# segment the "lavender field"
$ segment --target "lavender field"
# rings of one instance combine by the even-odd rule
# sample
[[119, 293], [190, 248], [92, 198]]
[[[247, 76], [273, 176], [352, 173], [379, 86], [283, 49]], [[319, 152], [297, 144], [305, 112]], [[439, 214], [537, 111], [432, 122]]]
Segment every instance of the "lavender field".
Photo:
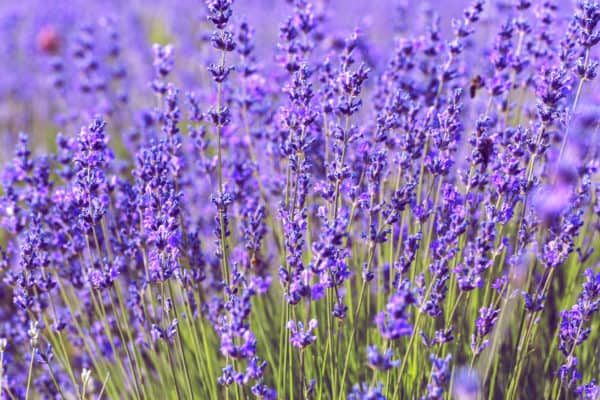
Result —
[[0, 372], [0, 400], [41, 399], [218, 399], [372, 400], [389, 399], [573, 399], [600, 400], [600, 85], [597, 77], [600, 54], [600, 5], [597, 0], [370, 0], [155, 0], [151, 1], [25, 0], [0, 2]]

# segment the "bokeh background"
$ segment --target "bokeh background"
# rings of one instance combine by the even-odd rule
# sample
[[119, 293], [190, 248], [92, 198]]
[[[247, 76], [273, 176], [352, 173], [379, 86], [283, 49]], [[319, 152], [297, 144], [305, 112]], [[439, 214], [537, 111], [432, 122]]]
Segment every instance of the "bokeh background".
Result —
[[[150, 91], [145, 91], [152, 76], [152, 43], [173, 43], [176, 56], [175, 78], [188, 89], [201, 84], [206, 72], [202, 49], [210, 29], [206, 23], [204, 2], [200, 0], [94, 0], [33, 0], [11, 1], [0, 1], [0, 155], [0, 163], [10, 159], [18, 133], [24, 131], [33, 136], [36, 149], [51, 147], [57, 132], [78, 129], [76, 113], [90, 104], [100, 107], [104, 106], [119, 114], [118, 99], [135, 103], [136, 107], [153, 106]], [[360, 28], [369, 53], [364, 59], [383, 57], [392, 49], [396, 39], [406, 33], [409, 20], [414, 27], [414, 21], [432, 11], [441, 15], [441, 32], [449, 32], [451, 18], [459, 16], [469, 0], [410, 1], [406, 0], [321, 0], [314, 3], [327, 20], [327, 28], [343, 38], [355, 28]], [[278, 29], [291, 8], [287, 0], [237, 0], [235, 20], [246, 19], [256, 30], [256, 51], [270, 66], [278, 39]], [[112, 82], [100, 82], [109, 85], [108, 96], [78, 95], [74, 87], [83, 85], [77, 79], [81, 64], [75, 54], [86, 49], [92, 54], [100, 72], [110, 70], [117, 78]], [[485, 13], [489, 14], [506, 6], [507, 1], [492, 0]], [[118, 115], [122, 126], [130, 126], [137, 115]], [[572, 7], [572, 1], [566, 0], [559, 3], [564, 8]], [[569, 11], [557, 15], [570, 16]], [[93, 82], [94, 78], [83, 77]]]
[[[123, 87], [113, 88], [115, 97], [126, 93], [130, 102], [146, 102], [150, 92], [143, 92], [152, 76], [152, 43], [173, 43], [177, 58], [175, 72], [178, 79], [184, 81], [188, 88], [200, 83], [205, 73], [206, 61], [198, 58], [197, 50], [203, 46], [210, 29], [206, 24], [204, 1], [200, 0], [30, 0], [14, 1], [2, 0], [0, 4], [0, 117], [0, 162], [8, 160], [18, 132], [23, 131], [33, 135], [36, 149], [52, 145], [57, 130], [76, 129], [75, 123], [70, 127], [65, 121], [73, 121], [72, 112], [86, 101], [114, 103], [108, 100], [74, 98], [69, 88], [76, 84], [70, 71], [79, 68], [73, 54], [82, 48], [82, 42], [88, 42], [101, 68], [122, 68], [125, 75], [119, 82]], [[406, 28], [406, 21], [417, 18], [429, 9], [434, 10], [442, 15], [442, 29], [449, 30], [450, 17], [458, 16], [468, 0], [434, 1], [427, 2], [403, 0], [321, 0], [314, 3], [328, 19], [328, 28], [343, 38], [356, 26], [362, 30], [364, 39], [369, 42], [370, 57], [378, 57], [392, 48], [395, 38], [402, 35]], [[256, 30], [258, 55], [271, 59], [277, 42], [278, 29], [291, 8], [286, 0], [239, 0], [235, 3], [237, 20], [246, 19]], [[115, 59], [109, 59], [114, 45], [120, 52]], [[495, 1], [496, 7], [502, 7], [502, 2]]]

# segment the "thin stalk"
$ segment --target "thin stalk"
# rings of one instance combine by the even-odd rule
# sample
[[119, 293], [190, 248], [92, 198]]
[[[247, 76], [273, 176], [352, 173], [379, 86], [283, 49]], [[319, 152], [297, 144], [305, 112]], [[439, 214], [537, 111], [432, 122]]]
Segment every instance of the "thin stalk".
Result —
[[[582, 76], [579, 82], [575, 98], [571, 109], [569, 121], [567, 124], [565, 132], [557, 161], [558, 164], [560, 164], [568, 139], [570, 129], [570, 121], [576, 111], [581, 95], [584, 82], [586, 81], [585, 76]], [[587, 70], [590, 58], [590, 47], [586, 48], [584, 63], [584, 70]]]
[[334, 193], [333, 212], [333, 220], [337, 219], [340, 197], [341, 176], [345, 162], [348, 144], [348, 132], [350, 120], [348, 115], [345, 119], [344, 130], [344, 134], [340, 164], [338, 172], [338, 179], [336, 179], [335, 189]]
[[[340, 384], [340, 390], [342, 394], [344, 394], [345, 380], [347, 372], [350, 353], [352, 349], [358, 323], [353, 323], [351, 334], [346, 352], [342, 377]], [[364, 278], [359, 295], [359, 300], [354, 317], [354, 321], [357, 321], [362, 307], [362, 303], [364, 299], [366, 290], [367, 280]], [[369, 242], [369, 252], [366, 269], [369, 271], [372, 265], [375, 254], [375, 243], [370, 237]], [[370, 205], [370, 210], [374, 206], [376, 194], [374, 192], [371, 194]], [[369, 228], [373, 222], [373, 212], [369, 210]]]
[[[210, 379], [210, 388], [216, 397], [217, 389], [214, 382], [216, 377], [216, 375], [213, 368], [214, 368], [210, 358], [207, 362], [208, 366], [208, 371]], [[204, 352], [206, 355], [211, 354], [210, 351], [206, 331], [204, 325], [204, 323], [201, 319], [200, 324], [200, 330], [202, 335]]]
[[[193, 398], [193, 392], [190, 375], [187, 364], [187, 361], [183, 349], [184, 346], [180, 330], [178, 328], [176, 332], [177, 341], [179, 345], [174, 345], [179, 351], [179, 355], [181, 359], [184, 371], [184, 375], [189, 398]], [[171, 281], [169, 281], [168, 284], [169, 293], [171, 297], [176, 316], [180, 317], [180, 313], [178, 311], [176, 303], [177, 303], [176, 299], [174, 296]]]
[[[52, 367], [52, 363], [47, 363], [49, 373], [52, 381], [54, 385], [63, 399], [67, 399], [67, 398], [60, 385], [59, 385], [55, 375]], [[0, 375], [0, 382], [2, 382], [2, 378]], [[0, 362], [1, 364], [1, 359]]]
[[[555, 399], [559, 398], [562, 391], [564, 379], [558, 379], [560, 375], [556, 374], [553, 379], [552, 390]], [[573, 355], [577, 346], [574, 342], [573, 344], [566, 359], [569, 360]], [[583, 326], [583, 322], [581, 322], [578, 327], [576, 335], [573, 337], [578, 338], [581, 333], [581, 330]], [[556, 387], [559, 381], [561, 382], [558, 386], [558, 390], [556, 393]]]
[[100, 391], [98, 395], [97, 400], [101, 400], [102, 397], [107, 386], [108, 381], [110, 377], [110, 372], [108, 372], [104, 380]]
[[[345, 356], [342, 378], [340, 383], [343, 389], [348, 369], [348, 364], [350, 356], [351, 351], [358, 324], [353, 324], [348, 346]], [[356, 312], [358, 314], [361, 308], [365, 295], [366, 291], [367, 281], [363, 280], [359, 296], [359, 300]], [[344, 399], [345, 394], [342, 389], [340, 391], [340, 399]], [[355, 315], [355, 320], [359, 316]]]
[[[398, 390], [401, 385], [401, 381], [407, 364], [407, 360], [411, 352], [420, 327], [419, 323], [423, 314], [424, 313], [420, 311], [415, 317], [415, 321], [408, 345], [403, 358], [401, 364], [399, 368], [398, 376], [400, 381], [398, 383], [395, 387], [393, 394], [391, 398], [395, 399], [397, 395]], [[426, 302], [432, 290], [434, 281], [432, 280], [428, 286], [427, 290], [423, 298], [423, 302]]]
[[[538, 324], [536, 322], [542, 311], [537, 311], [529, 316], [528, 323], [525, 333], [521, 338], [520, 345], [517, 350], [517, 354], [516, 358], [517, 362], [515, 372], [511, 380], [508, 393], [513, 396], [520, 379], [520, 376], [529, 346], [531, 342], [536, 336]], [[542, 289], [542, 296], [545, 296], [550, 286], [555, 268], [551, 268], [547, 276]]]
[[35, 355], [35, 347], [32, 348], [32, 349], [27, 378], [27, 383], [25, 396], [25, 400], [29, 400], [29, 395], [33, 370], [34, 359]]
[[[220, 241], [223, 275], [227, 285], [229, 286], [230, 282], [228, 262], [226, 239], [225, 235], [226, 229], [224, 219], [224, 211], [222, 207], [219, 207]], [[223, 172], [222, 157], [221, 134], [221, 123], [217, 121], [216, 128], [217, 152], [217, 165], [216, 169], [218, 181], [219, 196], [221, 201], [224, 192], [223, 189]], [[217, 114], [220, 114], [223, 87], [221, 82], [217, 82], [217, 99], [216, 110]], [[225, 64], [225, 51], [221, 51], [220, 68], [224, 68]]]
[[173, 356], [169, 347], [169, 343], [164, 342], [166, 343], [164, 345], [165, 347], [168, 355], [169, 361], [172, 367], [173, 368], [169, 368], [171, 375], [176, 390], [177, 398], [179, 399], [183, 399], [177, 378], [175, 372], [176, 368], [176, 364], [173, 358]]
[[[134, 355], [136, 362], [132, 357], [129, 348], [128, 343], [125, 339], [122, 327], [117, 314], [117, 309], [109, 289], [108, 294], [110, 301], [111, 306], [119, 334], [121, 340], [129, 363], [134, 382], [137, 395], [141, 397], [142, 389], [140, 388], [144, 386], [138, 382], [138, 377], [140, 374], [139, 369], [139, 364], [137, 361], [137, 356], [135, 356], [135, 348], [134, 351]], [[131, 334], [129, 330], [127, 330], [129, 334], [129, 343], [132, 343], [132, 338]], [[122, 314], [123, 317], [127, 314], [123, 312], [122, 310]]]

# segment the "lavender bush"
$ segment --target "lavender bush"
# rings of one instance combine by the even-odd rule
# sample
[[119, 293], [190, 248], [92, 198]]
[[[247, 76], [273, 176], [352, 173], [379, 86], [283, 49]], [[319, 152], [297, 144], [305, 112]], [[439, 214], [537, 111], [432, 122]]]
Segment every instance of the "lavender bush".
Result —
[[[2, 9], [0, 28], [3, 32], [0, 123], [6, 152], [0, 187], [0, 399], [8, 399], [424, 399], [600, 399], [600, 265], [599, 94], [600, 4], [595, 0], [480, 0], [419, 5], [399, 0], [376, 3], [299, 0], [284, 2], [218, 0], [139, 3], [65, 1], [50, 10], [33, 0]], [[277, 31], [265, 16], [280, 16]], [[355, 16], [373, 10], [373, 18]]]

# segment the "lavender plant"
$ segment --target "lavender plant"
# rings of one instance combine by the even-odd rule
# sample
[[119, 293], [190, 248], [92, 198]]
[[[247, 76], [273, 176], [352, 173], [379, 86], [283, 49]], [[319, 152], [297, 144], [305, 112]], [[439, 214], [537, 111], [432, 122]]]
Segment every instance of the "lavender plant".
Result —
[[[434, 1], [415, 8], [404, 1], [360, 2], [292, 0], [278, 4], [265, 0], [156, 1], [149, 4], [67, 1], [51, 13], [44, 7], [0, 6], [3, 63], [0, 84], [0, 125], [7, 149], [0, 178], [0, 399], [391, 399], [600, 399], [600, 183], [598, 135], [600, 116], [597, 75], [600, 37], [600, 4], [595, 0], [482, 0], [449, 2], [447, 10]], [[279, 18], [278, 30], [259, 22], [266, 14]], [[352, 18], [366, 11], [376, 20]], [[19, 53], [31, 56], [21, 64]]]

